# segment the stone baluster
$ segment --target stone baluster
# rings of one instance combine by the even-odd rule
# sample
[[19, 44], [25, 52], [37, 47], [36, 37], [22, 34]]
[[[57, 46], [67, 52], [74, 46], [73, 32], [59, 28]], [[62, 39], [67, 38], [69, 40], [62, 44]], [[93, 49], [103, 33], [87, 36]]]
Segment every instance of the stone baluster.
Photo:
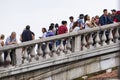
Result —
[[4, 52], [0, 52], [0, 63], [3, 63], [4, 62], [3, 55], [2, 57], [3, 53]]
[[10, 56], [11, 50], [8, 50], [7, 52], [8, 54], [6, 58], [5, 66], [6, 65], [8, 67], [12, 66], [11, 65], [10, 62], [11, 64], [11, 57]]
[[25, 64], [26, 63], [28, 63], [28, 54], [27, 47], [24, 47], [22, 52], [23, 56], [23, 61], [21, 62]]
[[53, 41], [53, 45], [52, 52], [54, 57], [57, 57], [58, 56], [57, 51], [56, 40]]
[[67, 54], [71, 54], [71, 45], [70, 40], [71, 42], [71, 38], [72, 37], [68, 38], [66, 46], [67, 52]]
[[75, 46], [74, 51], [81, 51], [81, 36], [79, 35], [77, 36], [75, 36]]
[[64, 51], [64, 47], [63, 43], [64, 39], [61, 39], [61, 43], [59, 47], [60, 51], [60, 56], [64, 56], [65, 55]]
[[108, 39], [109, 37], [109, 44], [112, 44], [114, 42], [112, 41], [113, 39], [112, 29], [113, 30], [111, 27], [110, 31]]
[[35, 54], [36, 56], [35, 51], [35, 45], [33, 45], [31, 46], [30, 55], [30, 61], [32, 62], [36, 61], [35, 58]]
[[38, 58], [39, 60], [43, 59], [43, 54], [42, 47], [42, 43], [37, 45], [39, 46], [38, 48], [37, 55], [40, 57]]
[[31, 46], [30, 50], [31, 48], [30, 52], [30, 56], [33, 57], [35, 56], [35, 45]]
[[89, 49], [94, 48], [93, 43], [93, 39], [92, 34], [91, 32], [88, 40]]
[[99, 47], [100, 46], [100, 42], [99, 31], [97, 31], [95, 41], [96, 44], [95, 47]]
[[85, 38], [86, 34], [83, 35], [82, 46], [82, 50], [87, 50], [86, 46], [87, 44], [86, 39]]
[[67, 54], [67, 40], [66, 43], [64, 46], [64, 53]]
[[75, 42], [75, 37], [73, 37], [75, 36], [71, 37], [72, 42], [71, 40], [71, 47], [72, 45], [71, 51], [74, 52]]
[[104, 30], [102, 36], [102, 46], [107, 45], [107, 43], [105, 42], [107, 39], [105, 33], [106, 30]]
[[116, 43], [120, 40], [118, 40], [119, 36], [118, 28], [116, 28], [115, 35], [115, 41]]
[[45, 49], [46, 56], [45, 54], [46, 59], [50, 58], [51, 56], [50, 57], [51, 52], [49, 46], [49, 42], [47, 42], [46, 47], [46, 51]]
[[10, 54], [11, 50], [8, 50], [8, 54], [6, 58], [7, 63], [8, 62], [11, 62]]

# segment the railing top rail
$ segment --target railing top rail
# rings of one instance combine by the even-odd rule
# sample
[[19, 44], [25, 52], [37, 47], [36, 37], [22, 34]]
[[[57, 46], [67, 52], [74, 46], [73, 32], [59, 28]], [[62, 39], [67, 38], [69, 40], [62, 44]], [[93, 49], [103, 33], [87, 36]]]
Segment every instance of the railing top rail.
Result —
[[53, 40], [57, 40], [65, 38], [79, 35], [83, 34], [97, 31], [102, 30], [108, 29], [111, 28], [119, 27], [120, 25], [120, 21], [119, 23], [115, 23], [107, 25], [95, 27], [96, 28], [87, 29], [73, 32], [59, 35], [54, 36], [41, 39], [33, 40], [21, 43], [17, 44], [16, 44], [5, 46], [1, 48], [0, 47], [0, 52], [7, 50], [12, 49], [23, 47], [30, 45], [34, 45], [37, 44], [44, 42], [52, 41]]

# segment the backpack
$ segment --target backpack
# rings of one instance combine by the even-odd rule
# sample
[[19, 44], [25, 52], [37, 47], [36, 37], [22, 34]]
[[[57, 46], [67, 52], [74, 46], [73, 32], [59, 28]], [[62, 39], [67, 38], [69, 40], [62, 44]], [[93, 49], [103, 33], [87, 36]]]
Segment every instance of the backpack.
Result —
[[55, 35], [54, 32], [49, 31], [46, 33], [46, 37], [54, 36]]

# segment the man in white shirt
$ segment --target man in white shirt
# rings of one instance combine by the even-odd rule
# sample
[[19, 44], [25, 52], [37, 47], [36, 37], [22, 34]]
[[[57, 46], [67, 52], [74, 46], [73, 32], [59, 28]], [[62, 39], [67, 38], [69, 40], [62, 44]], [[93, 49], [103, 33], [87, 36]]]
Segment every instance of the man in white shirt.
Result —
[[69, 27], [69, 32], [72, 32], [72, 28], [74, 21], [74, 17], [72, 16], [69, 17], [70, 22]]

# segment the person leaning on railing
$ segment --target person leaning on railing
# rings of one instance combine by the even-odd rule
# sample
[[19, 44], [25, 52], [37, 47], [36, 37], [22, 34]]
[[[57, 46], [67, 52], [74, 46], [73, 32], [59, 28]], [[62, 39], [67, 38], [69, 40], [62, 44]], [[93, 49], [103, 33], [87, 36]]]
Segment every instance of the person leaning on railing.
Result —
[[[46, 38], [47, 30], [47, 29], [43, 27], [42, 30], [43, 35], [40, 37], [39, 36], [40, 39], [45, 38]], [[41, 46], [43, 53], [43, 55], [41, 56], [45, 57], [45, 55], [46, 43], [44, 43], [46, 42], [42, 43], [42, 48]], [[38, 44], [38, 50], [40, 46]]]
[[[67, 33], [68, 31], [67, 25], [67, 21], [62, 21], [61, 24], [63, 25], [59, 26], [58, 31], [58, 35]], [[57, 42], [57, 46], [61, 44], [61, 40], [58, 40]], [[63, 44], [64, 46], [66, 43], [66, 39], [64, 39]]]
[[[8, 45], [17, 44], [16, 33], [17, 32], [12, 32], [10, 36], [6, 39], [5, 45], [7, 46]], [[15, 63], [15, 49], [11, 49], [13, 50], [10, 50], [10, 56], [11, 60], [10, 64], [15, 65], [16, 61]], [[6, 51], [4, 52], [4, 56], [5, 66], [8, 62], [6, 60], [6, 59], [8, 56], [8, 51]]]
[[[20, 36], [20, 41], [22, 42], [31, 41], [29, 40], [34, 40], [35, 38], [35, 36], [34, 31], [33, 33], [30, 29], [30, 26], [28, 25], [27, 24], [26, 28], [25, 28]], [[31, 51], [32, 47], [35, 47], [33, 46], [28, 46], [30, 47], [24, 47], [22, 50], [22, 54], [26, 48], [28, 53], [28, 55]]]
[[[103, 11], [103, 15], [101, 15], [99, 21], [101, 26], [113, 23], [113, 22], [108, 15], [108, 13], [107, 9], [104, 9]], [[106, 31], [105, 33], [107, 38], [106, 42], [110, 41], [109, 40], [108, 35], [109, 37], [109, 32], [111, 31], [107, 30]], [[100, 31], [99, 35], [100, 33], [100, 39], [102, 37], [103, 31]]]

